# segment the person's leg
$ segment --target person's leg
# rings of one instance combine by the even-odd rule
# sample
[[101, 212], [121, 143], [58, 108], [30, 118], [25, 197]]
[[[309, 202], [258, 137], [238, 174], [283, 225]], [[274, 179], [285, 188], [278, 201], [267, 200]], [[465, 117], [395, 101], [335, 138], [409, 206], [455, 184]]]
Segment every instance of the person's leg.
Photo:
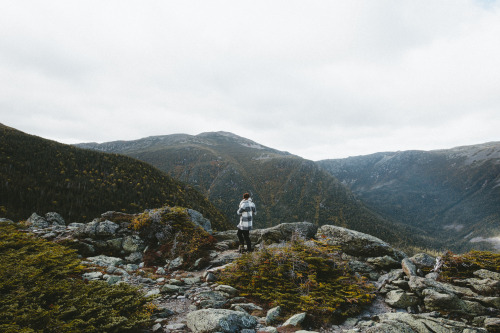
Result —
[[237, 236], [239, 240], [240, 245], [239, 246], [239, 252], [242, 253], [244, 249], [245, 240], [244, 239], [243, 235], [243, 231], [239, 229], [238, 228], [237, 235]]
[[251, 252], [252, 250], [251, 241], [249, 236], [249, 232], [251, 231], [247, 230], [244, 230], [243, 233], [243, 235], [247, 245], [247, 252]]

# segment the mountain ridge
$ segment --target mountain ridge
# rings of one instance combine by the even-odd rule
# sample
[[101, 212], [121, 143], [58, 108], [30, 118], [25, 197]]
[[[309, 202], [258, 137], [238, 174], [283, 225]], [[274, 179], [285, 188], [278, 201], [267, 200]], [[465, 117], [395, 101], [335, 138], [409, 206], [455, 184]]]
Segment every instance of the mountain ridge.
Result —
[[150, 137], [138, 140], [113, 142], [97, 144], [93, 143], [78, 144], [79, 147], [125, 154], [151, 164], [175, 178], [191, 184], [203, 193], [237, 225], [236, 208], [243, 192], [251, 193], [257, 205], [258, 215], [255, 223], [258, 228], [274, 226], [284, 221], [308, 221], [317, 224], [336, 224], [372, 234], [383, 239], [397, 239], [399, 243], [411, 242], [408, 235], [419, 235], [412, 238], [428, 237], [425, 232], [404, 226], [412, 231], [402, 231], [400, 226], [389, 220], [382, 218], [368, 209], [344, 186], [337, 179], [321, 169], [314, 162], [289, 153], [270, 148], [250, 140], [228, 132], [205, 132], [195, 136], [178, 134], [167, 136]]
[[478, 243], [487, 239], [491, 246], [500, 249], [500, 235], [497, 231], [500, 225], [500, 142], [490, 142], [481, 144], [428, 151], [417, 150], [393, 152], [385, 152], [347, 158], [318, 161], [318, 165], [339, 179], [363, 200], [368, 206], [382, 215], [408, 224], [415, 225], [435, 233], [439, 233], [447, 245], [456, 244], [455, 248], [467, 249], [472, 246], [487, 245]]

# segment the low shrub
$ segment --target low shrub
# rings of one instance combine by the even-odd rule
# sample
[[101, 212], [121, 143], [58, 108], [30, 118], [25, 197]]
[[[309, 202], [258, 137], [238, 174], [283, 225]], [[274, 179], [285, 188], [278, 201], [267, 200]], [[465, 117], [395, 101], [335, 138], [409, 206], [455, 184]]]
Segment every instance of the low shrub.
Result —
[[0, 224], [0, 296], [0, 332], [136, 332], [148, 324], [151, 311], [149, 300], [143, 297], [139, 290], [126, 284], [111, 286], [104, 282], [84, 282], [81, 278], [83, 268], [74, 250], [33, 236], [18, 230], [14, 226]]
[[458, 255], [448, 251], [442, 258], [443, 262], [442, 269], [440, 276], [440, 280], [451, 282], [456, 279], [462, 279], [474, 277], [473, 273], [480, 269], [484, 269], [500, 273], [500, 254], [487, 251], [471, 251], [462, 255]]
[[241, 295], [254, 300], [267, 309], [279, 305], [283, 308], [282, 316], [301, 312], [307, 312], [315, 323], [339, 322], [343, 319], [358, 313], [364, 305], [370, 304], [375, 296], [375, 288], [364, 279], [354, 275], [340, 258], [340, 253], [337, 248], [323, 242], [313, 241], [307, 241], [295, 235], [290, 242], [282, 244], [278, 247], [269, 247], [259, 251], [243, 255], [230, 266], [219, 273], [219, 283], [228, 284], [237, 288], [241, 291]]

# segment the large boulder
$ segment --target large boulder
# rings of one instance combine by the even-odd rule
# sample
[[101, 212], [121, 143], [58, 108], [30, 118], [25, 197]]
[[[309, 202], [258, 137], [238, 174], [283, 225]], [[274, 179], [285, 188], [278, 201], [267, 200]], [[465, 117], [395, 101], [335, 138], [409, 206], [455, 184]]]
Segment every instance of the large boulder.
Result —
[[37, 213], [33, 213], [26, 221], [29, 227], [33, 229], [41, 229], [48, 228], [50, 225], [48, 221], [43, 217], [39, 216]]
[[82, 227], [75, 231], [75, 236], [80, 238], [87, 237], [95, 239], [100, 238], [107, 238], [115, 236], [117, 231], [120, 227], [119, 225], [109, 220], [101, 221], [98, 219], [94, 219], [93, 221], [85, 224]]
[[146, 246], [145, 243], [139, 236], [135, 235], [130, 235], [125, 237], [124, 237], [123, 241], [121, 245], [124, 252], [128, 253], [132, 253], [139, 252], [144, 250]]
[[45, 214], [45, 220], [51, 225], [58, 225], [65, 226], [66, 224], [64, 220], [61, 215], [55, 212], [49, 212]]
[[400, 333], [429, 333], [433, 332], [446, 333], [457, 333], [461, 332], [466, 333], [487, 333], [486, 329], [482, 328], [474, 327], [458, 321], [449, 320], [441, 318], [437, 318], [423, 314], [416, 315], [402, 312], [389, 313], [389, 312], [378, 315], [378, 319], [379, 323], [365, 330], [366, 333], [397, 332]]
[[411, 294], [399, 289], [393, 290], [386, 294], [385, 302], [392, 307], [397, 308], [407, 308], [413, 306], [418, 305], [420, 299], [413, 294]]
[[199, 226], [209, 233], [210, 234], [212, 234], [212, 229], [210, 220], [204, 217], [201, 213], [197, 211], [192, 209], [188, 209], [187, 211], [189, 216], [191, 220], [195, 225]]
[[418, 295], [422, 294], [423, 290], [428, 289], [433, 289], [440, 293], [455, 294], [460, 297], [466, 296], [473, 297], [479, 296], [474, 292], [468, 288], [457, 286], [447, 283], [440, 282], [432, 279], [415, 276], [411, 276], [409, 282], [409, 286], [413, 292], [414, 292]]
[[428, 254], [424, 253], [418, 253], [411, 257], [410, 260], [415, 264], [417, 268], [421, 269], [426, 268], [432, 268], [434, 267], [436, 262], [436, 258], [433, 257]]
[[258, 229], [252, 232], [258, 236], [257, 243], [262, 243], [267, 244], [278, 243], [282, 241], [287, 241], [291, 240], [293, 234], [295, 233], [307, 239], [310, 239], [315, 237], [318, 227], [310, 222], [295, 222], [291, 223], [282, 223], [276, 226], [270, 228], [262, 229]]
[[239, 332], [243, 329], [253, 329], [257, 324], [256, 318], [248, 314], [243, 312], [221, 309], [204, 309], [187, 313], [187, 325], [190, 330], [196, 333], [225, 332]]
[[360, 232], [341, 227], [330, 225], [323, 225], [317, 230], [316, 238], [326, 240], [329, 245], [339, 246], [342, 251], [350, 255], [361, 257], [379, 257], [387, 255], [400, 261], [404, 255], [393, 248], [388, 244], [380, 239], [370, 235]]

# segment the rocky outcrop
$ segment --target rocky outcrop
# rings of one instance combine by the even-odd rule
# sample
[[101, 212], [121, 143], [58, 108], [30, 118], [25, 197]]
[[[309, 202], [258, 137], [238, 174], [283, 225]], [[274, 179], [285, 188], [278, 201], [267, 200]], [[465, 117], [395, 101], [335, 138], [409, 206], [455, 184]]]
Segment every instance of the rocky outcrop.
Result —
[[399, 312], [400, 313], [385, 313], [378, 316], [372, 321], [361, 323], [357, 326], [363, 327], [366, 333], [396, 332], [407, 333], [421, 333], [446, 332], [453, 333], [458, 332], [469, 333], [488, 333], [485, 328], [474, 327], [459, 321], [449, 320], [442, 318], [436, 313], [417, 315]]
[[27, 219], [26, 223], [30, 229], [40, 229], [47, 228], [51, 226], [65, 226], [65, 222], [63, 218], [57, 213], [53, 212], [45, 213], [45, 217], [39, 216], [38, 214], [34, 213]]
[[192, 332], [200, 333], [221, 332], [238, 332], [244, 329], [253, 329], [257, 324], [256, 318], [248, 314], [242, 312], [222, 309], [204, 309], [191, 312], [187, 315], [187, 325]]
[[[282, 241], [289, 241], [292, 237], [292, 235], [296, 234], [306, 238], [315, 238], [318, 227], [313, 224], [308, 222], [294, 222], [290, 223], [283, 223], [273, 227], [264, 229], [255, 229], [250, 231], [250, 238], [253, 244], [267, 244], [278, 243]], [[212, 234], [219, 241], [219, 247], [227, 249], [237, 247], [238, 243], [237, 230], [227, 230], [229, 231], [216, 232]]]
[[[218, 242], [213, 250], [207, 252], [208, 260], [196, 260], [194, 265], [185, 268], [182, 257], [174, 257], [157, 266], [145, 267], [144, 256], [147, 251], [147, 243], [138, 232], [128, 228], [131, 215], [113, 212], [107, 212], [97, 219], [85, 224], [72, 223], [67, 226], [53, 214], [43, 217], [33, 214], [28, 223], [30, 230], [41, 237], [68, 244], [78, 249], [84, 258], [83, 262], [89, 269], [81, 278], [91, 281], [95, 280], [104, 281], [109, 284], [126, 283], [138, 286], [144, 290], [145, 295], [156, 297], [155, 302], [157, 309], [154, 315], [155, 323], [151, 331], [234, 332], [271, 332], [308, 329], [305, 313], [298, 313], [287, 318], [281, 317], [282, 307], [270, 309], [261, 304], [255, 304], [243, 296], [232, 286], [217, 284], [215, 271], [229, 266], [240, 254], [232, 249], [237, 242], [236, 230], [212, 233]], [[342, 257], [350, 268], [376, 285], [379, 302], [363, 313], [334, 328], [332, 332], [498, 332], [500, 324], [500, 273], [480, 269], [475, 272], [473, 277], [456, 280], [452, 283], [440, 281], [438, 271], [429, 273], [436, 265], [436, 258], [426, 254], [419, 254], [409, 257], [375, 237], [340, 227], [325, 225], [318, 229], [311, 222], [282, 223], [272, 228], [252, 230], [251, 238], [257, 249], [261, 246], [280, 246], [274, 244], [289, 240], [296, 234], [306, 238], [315, 238], [339, 247]], [[207, 221], [193, 211], [189, 214], [204, 230], [211, 230]]]
[[397, 260], [401, 260], [405, 256], [404, 253], [397, 251], [387, 243], [373, 236], [356, 231], [332, 225], [324, 225], [319, 228], [316, 237], [319, 239], [325, 239], [329, 245], [339, 246], [342, 251], [349, 255], [360, 257], [379, 257], [388, 256]]

